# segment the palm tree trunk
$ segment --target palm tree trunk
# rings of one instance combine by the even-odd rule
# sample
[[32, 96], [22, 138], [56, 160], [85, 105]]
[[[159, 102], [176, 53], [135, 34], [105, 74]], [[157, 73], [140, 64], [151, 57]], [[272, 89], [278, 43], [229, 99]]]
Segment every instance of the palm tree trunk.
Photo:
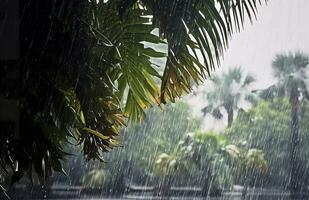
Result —
[[230, 127], [232, 125], [233, 119], [234, 114], [233, 109], [229, 109], [227, 110], [228, 118], [228, 127]]
[[295, 88], [291, 93], [290, 97], [291, 111], [291, 140], [290, 171], [290, 191], [292, 196], [293, 196], [297, 195], [300, 191], [301, 187], [301, 184], [298, 177], [299, 175], [299, 145], [300, 141], [299, 128], [299, 120], [298, 113], [300, 101], [299, 100], [299, 92]]

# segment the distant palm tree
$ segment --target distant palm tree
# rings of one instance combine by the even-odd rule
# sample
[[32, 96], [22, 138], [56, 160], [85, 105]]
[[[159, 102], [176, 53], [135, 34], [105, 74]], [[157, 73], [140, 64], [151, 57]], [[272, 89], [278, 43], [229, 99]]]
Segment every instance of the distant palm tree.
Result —
[[228, 73], [224, 73], [220, 76], [212, 76], [210, 79], [214, 85], [214, 87], [212, 91], [206, 93], [206, 97], [209, 104], [201, 110], [205, 115], [210, 112], [215, 118], [220, 119], [223, 117], [222, 108], [226, 111], [228, 119], [228, 127], [230, 127], [233, 121], [235, 112], [240, 111], [240, 102], [244, 100], [252, 103], [254, 100], [254, 94], [249, 91], [249, 86], [255, 81], [254, 77], [250, 75], [244, 76], [240, 67], [229, 69]]
[[299, 109], [300, 105], [304, 99], [309, 97], [308, 92], [307, 85], [307, 73], [309, 66], [309, 57], [299, 52], [294, 54], [280, 54], [276, 56], [272, 64], [274, 75], [278, 80], [277, 84], [270, 87], [267, 93], [271, 95], [268, 96], [281, 97], [285, 96], [289, 97], [291, 109], [291, 159], [290, 185], [290, 189], [292, 193], [299, 192], [301, 184], [298, 180], [299, 172], [298, 167], [299, 169], [299, 152], [298, 154], [300, 140], [299, 125]]

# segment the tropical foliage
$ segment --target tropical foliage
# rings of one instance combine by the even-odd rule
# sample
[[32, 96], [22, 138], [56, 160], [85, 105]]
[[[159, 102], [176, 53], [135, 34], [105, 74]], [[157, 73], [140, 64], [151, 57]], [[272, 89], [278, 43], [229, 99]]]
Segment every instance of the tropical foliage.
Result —
[[[180, 0], [166, 1], [138, 0], [88, 1], [84, 0], [72, 1], [44, 1], [30, 0], [20, 4], [21, 16], [21, 57], [20, 62], [4, 62], [4, 73], [1, 73], [1, 98], [8, 99], [9, 103], [2, 103], [3, 108], [12, 103], [13, 108], [19, 111], [8, 120], [12, 122], [1, 122], [0, 163], [3, 171], [14, 171], [12, 182], [20, 179], [27, 170], [32, 178], [33, 168], [43, 182], [51, 175], [53, 170], [63, 171], [60, 161], [67, 155], [62, 148], [65, 144], [73, 142], [83, 147], [83, 152], [87, 160], [96, 159], [103, 160], [103, 153], [118, 145], [119, 130], [126, 122], [127, 117], [132, 121], [141, 121], [144, 117], [144, 109], [154, 105], [171, 101], [191, 90], [193, 82], [200, 83], [219, 62], [219, 58], [228, 43], [228, 37], [236, 30], [240, 30], [245, 18], [253, 19], [256, 14], [259, 3], [255, 0], [241, 1], [224, 0], [206, 1], [198, 0], [190, 1]], [[163, 75], [160, 74], [151, 58], [166, 56], [167, 60]], [[158, 52], [153, 48], [145, 46], [145, 42], [152, 44], [168, 43], [168, 52]], [[152, 33], [155, 27], [159, 32], [158, 36]], [[198, 55], [203, 55], [201, 60]]]
[[195, 177], [199, 177], [198, 180], [202, 186], [203, 194], [219, 195], [224, 187], [230, 187], [232, 182], [231, 178], [232, 178], [224, 150], [227, 143], [223, 135], [219, 135], [218, 133], [210, 132], [205, 133], [197, 132], [195, 133], [190, 133], [180, 142], [181, 146], [181, 152], [189, 161], [195, 165], [195, 172], [190, 176]]
[[[188, 185], [198, 185], [202, 187], [202, 191], [204, 195], [220, 195], [224, 187], [225, 188], [231, 188], [234, 183], [243, 184], [247, 187], [255, 183], [251, 181], [256, 181], [260, 176], [264, 174], [268, 167], [268, 163], [262, 150], [241, 145], [237, 146], [233, 144], [229, 144], [227, 139], [224, 135], [213, 132], [207, 132], [205, 133], [199, 132], [189, 133], [181, 140], [179, 142], [174, 151], [169, 153], [162, 153], [158, 156], [155, 164], [155, 168], [158, 174], [164, 176], [160, 179], [164, 182], [165, 189], [174, 185], [179, 185], [183, 179], [187, 180], [181, 184]], [[189, 181], [188, 177], [192, 180], [196, 181]]]
[[[263, 150], [265, 158], [268, 162], [268, 166], [264, 175], [258, 175], [258, 177], [249, 181], [257, 186], [271, 187], [288, 188], [290, 173], [290, 151], [289, 151], [291, 142], [290, 129], [290, 107], [288, 99], [274, 99], [273, 102], [267, 102], [263, 101], [245, 113], [239, 115], [231, 127], [225, 131], [225, 133], [233, 143]], [[308, 157], [307, 143], [309, 135], [307, 134], [308, 126], [308, 114], [306, 114], [308, 109], [307, 103], [304, 103], [300, 109], [300, 133], [302, 136], [301, 142], [299, 148], [299, 155], [298, 155], [301, 168], [300, 171], [302, 172], [297, 181], [303, 186], [308, 185], [308, 163], [306, 158]], [[243, 181], [240, 176], [239, 181]]]
[[[289, 187], [290, 171], [290, 149], [291, 139], [290, 128], [291, 120], [290, 115], [292, 106], [288, 95], [276, 95], [264, 100], [265, 96], [261, 95], [261, 99], [257, 98], [251, 108], [246, 111], [238, 112], [235, 120], [230, 127], [218, 133], [213, 131], [206, 132], [198, 131], [201, 120], [193, 118], [186, 104], [180, 103], [164, 107], [165, 112], [153, 108], [147, 111], [144, 125], [138, 124], [127, 128], [122, 136], [128, 137], [123, 141], [127, 141], [126, 148], [116, 156], [109, 154], [116, 159], [115, 162], [119, 163], [119, 168], [107, 170], [112, 174], [117, 171], [122, 179], [127, 178], [130, 184], [151, 185], [158, 186], [161, 190], [159, 194], [168, 195], [170, 186], [197, 186], [203, 188], [204, 194], [211, 195], [219, 195], [223, 188], [232, 188], [233, 184], [244, 185], [243, 194], [245, 196], [249, 187], [272, 187], [285, 189]], [[298, 159], [299, 165], [297, 179], [297, 184], [302, 185], [302, 191], [309, 185], [309, 164], [306, 158], [309, 156], [308, 143], [308, 101], [303, 100], [299, 107], [299, 132], [300, 138]], [[144, 147], [142, 152], [140, 146]], [[138, 140], [140, 145], [136, 145]], [[112, 184], [113, 188], [117, 184]]]
[[[131, 184], [150, 185], [163, 183], [162, 178], [166, 175], [178, 176], [184, 172], [182, 166], [170, 174], [166, 173], [160, 169], [156, 162], [162, 152], [169, 152], [169, 156], [176, 157], [177, 161], [180, 157], [175, 150], [179, 142], [187, 132], [193, 131], [200, 128], [201, 119], [193, 117], [188, 105], [183, 102], [177, 102], [174, 104], [169, 104], [163, 107], [164, 111], [155, 107], [146, 111], [146, 116], [143, 124], [136, 123], [122, 130], [121, 135], [122, 147], [116, 149], [107, 155], [107, 162], [102, 163], [91, 161], [85, 165], [85, 161], [77, 148], [73, 149], [70, 145], [67, 150], [76, 156], [70, 156], [64, 164], [64, 168], [68, 175], [67, 176], [56, 174], [52, 177], [52, 180], [60, 180], [65, 183], [75, 185], [84, 185], [90, 182], [94, 182], [98, 183], [94, 175], [102, 169], [104, 170], [105, 178], [100, 185], [103, 190], [113, 193], [120, 194], [124, 192], [126, 185]], [[91, 176], [88, 175], [91, 171]]]
[[[286, 190], [289, 186], [291, 164], [290, 160], [291, 138], [291, 117], [292, 107], [288, 92], [284, 95], [275, 94], [266, 98], [258, 91], [262, 98], [257, 98], [251, 108], [246, 111], [238, 112], [231, 126], [221, 131], [200, 131], [201, 119], [193, 117], [188, 105], [182, 101], [172, 104], [163, 105], [162, 109], [155, 107], [147, 110], [143, 124], [132, 124], [121, 131], [120, 137], [122, 137], [124, 147], [111, 152], [107, 156], [108, 162], [102, 163], [90, 161], [85, 165], [83, 157], [78, 148], [72, 150], [72, 146], [67, 146], [67, 151], [79, 156], [70, 158], [64, 165], [69, 177], [57, 175], [53, 180], [86, 187], [99, 188], [108, 194], [123, 194], [128, 185], [145, 185], [158, 187], [158, 195], [167, 195], [172, 194], [170, 188], [174, 186], [193, 186], [203, 188], [203, 195], [220, 195], [223, 188], [233, 189], [232, 185], [244, 185], [243, 194], [244, 196], [250, 187], [280, 188]], [[298, 107], [299, 131], [300, 141], [298, 145], [298, 165], [297, 184], [302, 186], [301, 190], [305, 191], [309, 183], [308, 143], [309, 137], [308, 131], [309, 109], [308, 101], [300, 98], [301, 102]]]

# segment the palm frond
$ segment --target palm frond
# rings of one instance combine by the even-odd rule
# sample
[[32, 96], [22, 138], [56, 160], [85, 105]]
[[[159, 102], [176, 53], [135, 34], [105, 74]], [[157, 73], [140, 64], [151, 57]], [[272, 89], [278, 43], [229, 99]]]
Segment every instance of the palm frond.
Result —
[[282, 97], [288, 95], [293, 87], [296, 87], [302, 94], [306, 99], [308, 96], [308, 91], [306, 86], [307, 78], [307, 74], [309, 63], [309, 59], [308, 55], [300, 52], [295, 52], [297, 53], [281, 54], [276, 55], [272, 63], [273, 73], [274, 71], [274, 76], [278, 79], [276, 84], [266, 89], [263, 93], [268, 93], [272, 92], [274, 97]]
[[211, 113], [213, 109], [213, 104], [212, 106], [211, 104], [206, 106], [201, 110], [204, 116], [205, 116], [210, 113]]
[[[90, 54], [91, 59], [87, 66], [82, 73], [78, 85], [77, 96], [80, 97], [74, 101], [76, 102], [80, 101], [82, 111], [85, 115], [84, 124], [79, 125], [78, 129], [80, 139], [84, 146], [84, 152], [89, 159], [102, 157], [101, 152], [105, 152], [119, 144], [117, 140], [119, 130], [125, 123], [126, 116], [130, 120], [137, 121], [141, 121], [144, 117], [144, 110], [154, 104], [159, 104], [159, 88], [155, 80], [161, 78], [150, 59], [154, 57], [163, 57], [166, 55], [144, 45], [143, 42], [156, 43], [164, 42], [157, 36], [151, 33], [154, 28], [149, 22], [150, 20], [148, 11], [142, 8], [134, 6], [130, 11], [130, 15], [123, 19], [119, 17], [115, 2], [111, 2], [105, 3], [100, 1], [89, 8], [89, 12], [83, 20], [83, 24], [89, 27], [88, 36], [92, 38], [95, 43]], [[85, 96], [92, 97], [91, 99], [81, 99]]]
[[286, 91], [283, 85], [279, 84], [277, 85], [272, 85], [267, 88], [262, 90], [258, 90], [254, 91], [255, 94], [256, 92], [258, 96], [264, 100], [272, 100], [279, 97], [284, 97], [286, 95]]
[[224, 50], [228, 44], [228, 38], [234, 31], [238, 31], [242, 28], [245, 18], [248, 17], [251, 21], [255, 15], [256, 17], [257, 5], [262, 2], [254, 0], [242, 1], [238, 0], [234, 1], [224, 0], [209, 1], [195, 0], [173, 0], [169, 1], [161, 0], [143, 0], [144, 5], [152, 12], [154, 18], [153, 21], [154, 25], [159, 28], [161, 35], [167, 39], [168, 45], [168, 58], [163, 76], [161, 90], [161, 102], [172, 101], [184, 93], [191, 91], [191, 87], [193, 83], [201, 83], [219, 63]]
[[251, 75], [247, 75], [245, 78], [245, 79], [241, 87], [243, 88], [249, 85], [254, 82], [255, 82], [255, 78]]
[[[230, 34], [241, 27], [246, 14], [250, 20], [256, 13], [258, 1], [222, 0], [203, 1], [199, 0], [157, 0], [71, 1], [58, 1], [32, 1], [20, 4], [24, 14], [21, 19], [21, 40], [23, 48], [27, 53], [20, 63], [21, 80], [20, 89], [23, 96], [20, 100], [22, 134], [18, 144], [11, 142], [9, 148], [4, 145], [5, 158], [4, 163], [12, 167], [18, 163], [20, 169], [14, 174], [15, 180], [22, 177], [25, 171], [34, 169], [44, 180], [55, 170], [62, 171], [60, 160], [67, 154], [62, 150], [63, 144], [74, 138], [78, 144], [83, 144], [84, 153], [87, 159], [102, 159], [103, 153], [118, 145], [117, 139], [120, 128], [124, 125], [127, 117], [131, 120], [142, 120], [144, 116], [144, 109], [160, 102], [172, 101], [191, 89], [192, 84], [202, 82], [219, 62], [220, 56], [227, 45]], [[167, 62], [162, 78], [150, 58], [167, 56], [162, 53], [144, 45], [145, 41], [152, 44], [162, 43], [165, 37], [168, 45]], [[160, 36], [152, 34], [153, 28], [159, 28]], [[161, 90], [157, 84], [158, 80], [162, 79]], [[10, 88], [10, 95], [17, 93]]]
[[[150, 58], [159, 57], [163, 57], [166, 55], [149, 47], [145, 47], [144, 42], [155, 44], [164, 42], [159, 37], [151, 33], [154, 29], [153, 25], [149, 23], [151, 19], [149, 16], [149, 11], [137, 6], [132, 6], [129, 15], [122, 19], [119, 17], [117, 9], [109, 9], [118, 5], [113, 2], [107, 5], [102, 2], [96, 5], [92, 11], [95, 19], [90, 19], [91, 29], [97, 30], [95, 37], [100, 38], [100, 35], [104, 35], [111, 45], [104, 45], [104, 48], [98, 48], [98, 61], [103, 64], [108, 65], [110, 70], [107, 73], [116, 90], [118, 101], [125, 104], [123, 108], [124, 115], [133, 121], [141, 121], [144, 117], [144, 109], [149, 107], [154, 104], [159, 104], [159, 88], [155, 80], [161, 78]], [[100, 58], [109, 59], [104, 61]]]

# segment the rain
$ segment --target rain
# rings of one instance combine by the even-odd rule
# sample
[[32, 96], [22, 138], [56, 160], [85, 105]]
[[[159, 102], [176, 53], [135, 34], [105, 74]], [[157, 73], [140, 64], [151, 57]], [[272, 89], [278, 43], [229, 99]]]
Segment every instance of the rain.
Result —
[[0, 0], [0, 200], [52, 199], [89, 200], [203, 200], [300, 200], [309, 198], [309, 33], [309, 29], [306, 25], [309, 18], [309, 2], [305, 0], [222, 1], [184, 0], [49, 0], [45, 3], [33, 0], [24, 2]]

